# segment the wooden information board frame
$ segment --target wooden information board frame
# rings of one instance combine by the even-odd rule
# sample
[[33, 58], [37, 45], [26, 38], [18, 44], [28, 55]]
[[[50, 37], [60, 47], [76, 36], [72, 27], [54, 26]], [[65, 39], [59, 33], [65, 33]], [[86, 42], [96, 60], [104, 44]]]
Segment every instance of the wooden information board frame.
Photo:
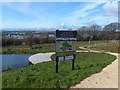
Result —
[[[72, 50], [72, 46], [67, 42], [76, 42], [77, 32], [78, 31], [68, 31], [60, 30], [56, 30], [55, 45], [55, 49], [56, 63], [56, 73], [58, 73], [58, 62], [61, 61], [68, 60], [72, 60], [72, 70], [74, 70], [74, 62], [76, 55], [76, 49], [74, 50]], [[63, 45], [65, 46], [61, 47], [63, 51], [58, 52], [60, 51], [58, 49], [57, 51], [57, 46], [58, 48], [57, 43], [60, 42], [64, 42]], [[63, 50], [64, 47], [65, 50]], [[69, 47], [71, 48], [68, 48]]]

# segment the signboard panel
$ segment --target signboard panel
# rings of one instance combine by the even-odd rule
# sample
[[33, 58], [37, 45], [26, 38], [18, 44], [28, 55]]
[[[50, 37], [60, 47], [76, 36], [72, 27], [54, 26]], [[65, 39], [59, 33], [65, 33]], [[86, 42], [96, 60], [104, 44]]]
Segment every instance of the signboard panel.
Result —
[[62, 31], [56, 30], [56, 37], [59, 38], [76, 38], [77, 36], [77, 31]]
[[56, 56], [61, 57], [61, 56], [65, 56], [76, 55], [76, 52], [74, 51], [70, 52], [60, 52], [56, 53]]
[[60, 57], [58, 57], [58, 61], [64, 61], [64, 57], [62, 56]]
[[70, 60], [74, 59], [74, 56], [72, 55], [68, 56], [65, 56], [65, 60]]
[[70, 56], [62, 56], [58, 57], [58, 61], [61, 61], [70, 60], [74, 59], [74, 56], [72, 55], [68, 55]]
[[76, 38], [56, 38], [56, 41], [76, 41]]

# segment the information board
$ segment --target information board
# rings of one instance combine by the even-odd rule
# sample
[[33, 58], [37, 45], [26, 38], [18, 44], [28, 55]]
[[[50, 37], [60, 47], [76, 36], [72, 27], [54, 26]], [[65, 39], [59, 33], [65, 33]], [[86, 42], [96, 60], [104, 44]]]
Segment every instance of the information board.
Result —
[[59, 61], [72, 60], [72, 70], [74, 70], [74, 60], [76, 56], [76, 43], [77, 31], [70, 31], [56, 30], [55, 46], [56, 61], [56, 74], [58, 71], [58, 63]]

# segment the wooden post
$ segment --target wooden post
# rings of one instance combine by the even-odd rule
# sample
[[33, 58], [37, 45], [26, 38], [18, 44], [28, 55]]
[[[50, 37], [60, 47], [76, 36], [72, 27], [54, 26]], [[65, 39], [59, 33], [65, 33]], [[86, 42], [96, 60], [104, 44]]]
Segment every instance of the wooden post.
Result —
[[56, 56], [56, 73], [58, 73], [58, 56]]
[[74, 61], [76, 56], [73, 54], [74, 59], [72, 61], [72, 70], [74, 70]]
[[63, 61], [65, 61], [65, 56], [62, 57], [64, 58]]
[[74, 70], [74, 58], [72, 61], [72, 70]]

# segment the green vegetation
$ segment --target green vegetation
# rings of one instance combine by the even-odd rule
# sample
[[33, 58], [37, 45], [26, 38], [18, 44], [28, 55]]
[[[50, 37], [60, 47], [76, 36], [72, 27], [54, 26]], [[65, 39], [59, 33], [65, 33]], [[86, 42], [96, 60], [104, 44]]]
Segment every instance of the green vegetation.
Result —
[[14, 46], [3, 47], [2, 49], [2, 53], [1, 51], [0, 53], [7, 54], [30, 54], [41, 53], [39, 52], [43, 53], [50, 52], [54, 52], [54, 44], [41, 44], [40, 46], [38, 45], [32, 45], [32, 49], [29, 48], [29, 45], [26, 45]]
[[95, 73], [97, 73], [99, 72], [105, 67], [116, 59], [116, 57], [112, 55], [103, 53], [83, 52], [85, 53], [81, 52], [83, 53], [77, 53], [77, 56], [75, 60], [75, 70], [72, 71], [71, 68], [71, 60], [67, 61], [59, 62], [59, 68], [58, 73], [55, 73], [55, 55], [51, 56], [52, 60], [52, 61], [40, 63], [35, 65], [31, 65], [27, 67], [20, 68], [13, 70], [3, 72], [3, 80], [2, 82], [3, 88], [68, 88], [78, 83], [84, 79]]
[[106, 44], [108, 43], [104, 43], [102, 44], [94, 45], [88, 48], [96, 50], [102, 50], [110, 52], [120, 53], [120, 46], [119, 48], [120, 44], [120, 43], [110, 43]]

